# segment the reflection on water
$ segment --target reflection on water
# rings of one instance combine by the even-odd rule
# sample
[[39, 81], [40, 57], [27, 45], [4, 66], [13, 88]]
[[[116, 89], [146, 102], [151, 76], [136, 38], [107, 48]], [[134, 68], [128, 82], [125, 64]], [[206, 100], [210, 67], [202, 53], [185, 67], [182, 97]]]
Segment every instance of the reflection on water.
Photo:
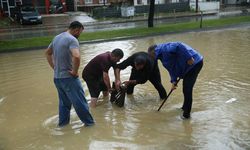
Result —
[[[156, 111], [160, 104], [157, 92], [150, 83], [136, 86], [134, 96], [126, 96], [125, 108], [119, 108], [110, 104], [108, 100], [103, 100], [102, 105], [91, 111], [97, 123], [92, 127], [84, 127], [73, 109], [71, 113], [71, 124], [63, 128], [57, 128], [58, 115], [58, 106], [57, 93], [53, 83], [53, 73], [46, 61], [42, 50], [4, 54], [0, 54], [0, 149], [42, 149], [89, 149], [93, 150], [98, 149], [158, 149], [162, 150], [169, 149], [250, 149], [250, 114], [249, 110], [250, 88], [250, 54], [249, 50], [250, 46], [250, 28], [246, 28], [201, 32], [193, 32], [182, 34], [153, 37], [134, 40], [120, 41], [82, 45], [81, 50], [82, 64], [80, 69], [81, 71], [88, 61], [96, 55], [116, 48], [120, 48], [124, 50], [126, 58], [133, 53], [139, 51], [146, 51], [147, 47], [155, 43], [175, 41], [182, 41], [192, 46], [200, 51], [204, 56], [204, 66], [194, 89], [194, 101], [191, 120], [182, 121], [179, 116], [182, 112], [178, 109], [182, 104], [183, 99], [181, 90], [182, 85], [173, 93], [160, 112]], [[167, 71], [166, 71], [159, 62], [163, 82], [165, 87], [169, 92], [170, 85]], [[121, 72], [123, 80], [128, 80], [131, 68], [127, 68], [125, 71]], [[90, 98], [85, 82], [82, 81], [87, 98]], [[112, 68], [109, 73], [114, 80]]]

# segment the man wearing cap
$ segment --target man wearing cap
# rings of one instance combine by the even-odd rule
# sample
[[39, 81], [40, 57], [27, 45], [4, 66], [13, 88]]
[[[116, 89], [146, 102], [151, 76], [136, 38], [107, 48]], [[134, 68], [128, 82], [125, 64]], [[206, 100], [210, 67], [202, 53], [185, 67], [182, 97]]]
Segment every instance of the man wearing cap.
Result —
[[84, 28], [82, 24], [77, 21], [73, 21], [70, 25], [67, 31], [60, 34], [55, 37], [46, 50], [45, 54], [48, 62], [51, 67], [54, 71], [54, 83], [57, 89], [59, 98], [59, 122], [58, 124], [60, 127], [69, 124], [70, 118], [70, 112], [72, 104], [78, 116], [83, 123], [87, 126], [93, 125], [94, 121], [91, 114], [90, 115], [88, 104], [85, 98], [83, 88], [81, 82], [78, 77], [78, 69], [80, 65], [80, 48], [79, 43], [77, 39], [80, 35]]
[[187, 44], [180, 42], [168, 42], [170, 43], [166, 43], [155, 45], [153, 45], [148, 48], [148, 52], [150, 56], [156, 60], [160, 60], [165, 68], [167, 69], [171, 78], [172, 88], [172, 90], [176, 89], [177, 85], [177, 78], [183, 79], [183, 88], [184, 100], [182, 108], [183, 112], [182, 116], [180, 117], [183, 119], [189, 119], [192, 106], [192, 100], [193, 102], [192, 96], [193, 88], [199, 73], [202, 68], [203, 64], [203, 56]]
[[110, 92], [111, 92], [111, 88], [109, 75], [108, 72], [110, 68], [111, 67], [115, 67], [117, 62], [118, 62], [123, 58], [123, 54], [124, 55], [122, 50], [117, 48], [118, 49], [115, 49], [111, 52], [107, 52], [100, 54], [95, 57], [87, 64], [83, 70], [82, 75], [83, 79], [86, 81], [91, 97], [91, 101], [90, 106], [92, 107], [96, 107], [98, 98], [101, 91], [103, 91], [103, 96], [107, 96], [109, 91]]
[[161, 82], [161, 78], [160, 73], [157, 62], [154, 62], [152, 58], [151, 59], [147, 52], [137, 52], [132, 55], [125, 60], [121, 63], [117, 65], [115, 72], [115, 74], [116, 82], [115, 80], [116, 88], [117, 90], [121, 84], [120, 75], [120, 70], [123, 70], [129, 66], [132, 66], [131, 74], [129, 80], [124, 82], [124, 83], [127, 87], [127, 94], [132, 94], [134, 90], [135, 85], [139, 84], [143, 84], [148, 80], [152, 83], [157, 90], [161, 99], [165, 99], [166, 97], [166, 92]]

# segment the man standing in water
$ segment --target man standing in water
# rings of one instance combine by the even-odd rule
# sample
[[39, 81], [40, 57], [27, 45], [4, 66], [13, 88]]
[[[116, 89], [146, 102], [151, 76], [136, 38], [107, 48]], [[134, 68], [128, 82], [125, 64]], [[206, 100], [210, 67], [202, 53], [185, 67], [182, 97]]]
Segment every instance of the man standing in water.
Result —
[[125, 60], [121, 63], [117, 65], [117, 67], [115, 71], [116, 83], [116, 89], [120, 89], [119, 88], [121, 84], [120, 77], [120, 70], [125, 70], [128, 66], [132, 66], [131, 74], [129, 80], [124, 82], [127, 87], [127, 94], [132, 94], [134, 90], [135, 85], [139, 84], [143, 84], [148, 80], [152, 83], [157, 90], [161, 99], [165, 99], [167, 94], [166, 93], [165, 89], [162, 84], [161, 81], [160, 71], [159, 70], [157, 61], [153, 62], [155, 61], [145, 52], [137, 52], [132, 55]]
[[94, 124], [93, 116], [90, 114], [88, 104], [84, 95], [83, 88], [80, 81], [78, 77], [78, 71], [80, 64], [80, 50], [79, 43], [77, 39], [80, 35], [84, 28], [82, 24], [77, 21], [73, 21], [70, 25], [67, 31], [60, 34], [55, 37], [46, 50], [45, 54], [48, 62], [51, 67], [54, 71], [54, 82], [58, 92], [59, 100], [59, 126], [61, 127], [65, 125], [69, 124], [70, 118], [70, 113], [72, 104], [77, 114], [80, 119], [86, 126], [90, 126]]
[[122, 50], [117, 48], [118, 49], [115, 49], [111, 52], [106, 52], [98, 55], [91, 60], [85, 67], [82, 73], [82, 76], [85, 81], [86, 81], [91, 97], [91, 101], [90, 106], [92, 107], [96, 107], [98, 98], [101, 91], [103, 91], [103, 96], [108, 96], [108, 92], [112, 91], [111, 90], [110, 80], [108, 72], [110, 68], [111, 67], [115, 68], [117, 62], [118, 62], [123, 58], [123, 54], [124, 55]]
[[195, 83], [199, 73], [202, 68], [203, 64], [203, 56], [200, 54], [195, 50], [188, 45], [184, 43], [180, 42], [172, 42], [168, 43], [162, 43], [164, 44], [153, 45], [148, 48], [148, 52], [152, 58], [161, 60], [161, 61], [163, 65], [168, 71], [170, 75], [171, 79], [172, 87], [173, 90], [177, 88], [177, 78], [183, 79], [183, 86], [184, 102], [182, 107], [183, 113], [181, 117], [183, 119], [189, 119], [191, 111], [193, 98], [192, 100], [192, 97], [193, 87]]

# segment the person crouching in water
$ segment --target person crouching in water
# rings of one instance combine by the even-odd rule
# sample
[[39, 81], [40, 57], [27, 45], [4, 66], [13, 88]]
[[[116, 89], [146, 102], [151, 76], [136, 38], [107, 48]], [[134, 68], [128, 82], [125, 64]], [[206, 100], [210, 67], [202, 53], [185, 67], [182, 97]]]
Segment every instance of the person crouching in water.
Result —
[[132, 94], [134, 90], [134, 87], [138, 84], [143, 84], [147, 81], [149, 80], [154, 86], [157, 90], [161, 99], [165, 99], [167, 94], [161, 82], [161, 78], [160, 73], [157, 62], [153, 62], [155, 61], [145, 52], [139, 52], [135, 53], [119, 64], [118, 63], [115, 70], [115, 74], [116, 82], [115, 80], [116, 89], [120, 89], [119, 88], [121, 84], [120, 75], [120, 70], [125, 70], [128, 66], [132, 66], [131, 74], [129, 80], [124, 82], [127, 88], [127, 94]]

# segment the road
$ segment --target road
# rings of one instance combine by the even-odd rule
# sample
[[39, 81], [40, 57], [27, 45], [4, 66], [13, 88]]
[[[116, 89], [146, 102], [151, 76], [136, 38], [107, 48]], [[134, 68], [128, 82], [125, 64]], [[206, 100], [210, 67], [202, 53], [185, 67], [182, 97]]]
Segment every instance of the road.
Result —
[[[15, 25], [8, 28], [0, 28], [0, 40], [7, 40], [23, 38], [37, 37], [53, 35], [53, 36], [66, 30], [70, 22], [77, 20], [84, 24], [85, 28], [85, 32], [89, 32], [107, 30], [120, 29], [147, 26], [147, 18], [145, 17], [138, 19], [130, 20], [132, 19], [126, 19], [119, 21], [114, 22], [110, 21], [97, 21], [90, 17], [85, 14], [78, 14], [70, 15], [61, 14], [54, 16], [43, 16], [43, 24], [39, 25]], [[187, 15], [175, 17], [160, 17], [156, 15], [154, 20], [155, 25], [159, 24], [183, 22], [194, 21], [194, 20], [199, 21], [200, 19], [200, 15]], [[208, 13], [203, 16], [203, 19], [210, 19], [222, 17], [227, 15], [221, 15], [218, 13]], [[239, 11], [238, 13], [230, 13], [230, 16], [235, 15], [240, 15], [243, 13]]]

